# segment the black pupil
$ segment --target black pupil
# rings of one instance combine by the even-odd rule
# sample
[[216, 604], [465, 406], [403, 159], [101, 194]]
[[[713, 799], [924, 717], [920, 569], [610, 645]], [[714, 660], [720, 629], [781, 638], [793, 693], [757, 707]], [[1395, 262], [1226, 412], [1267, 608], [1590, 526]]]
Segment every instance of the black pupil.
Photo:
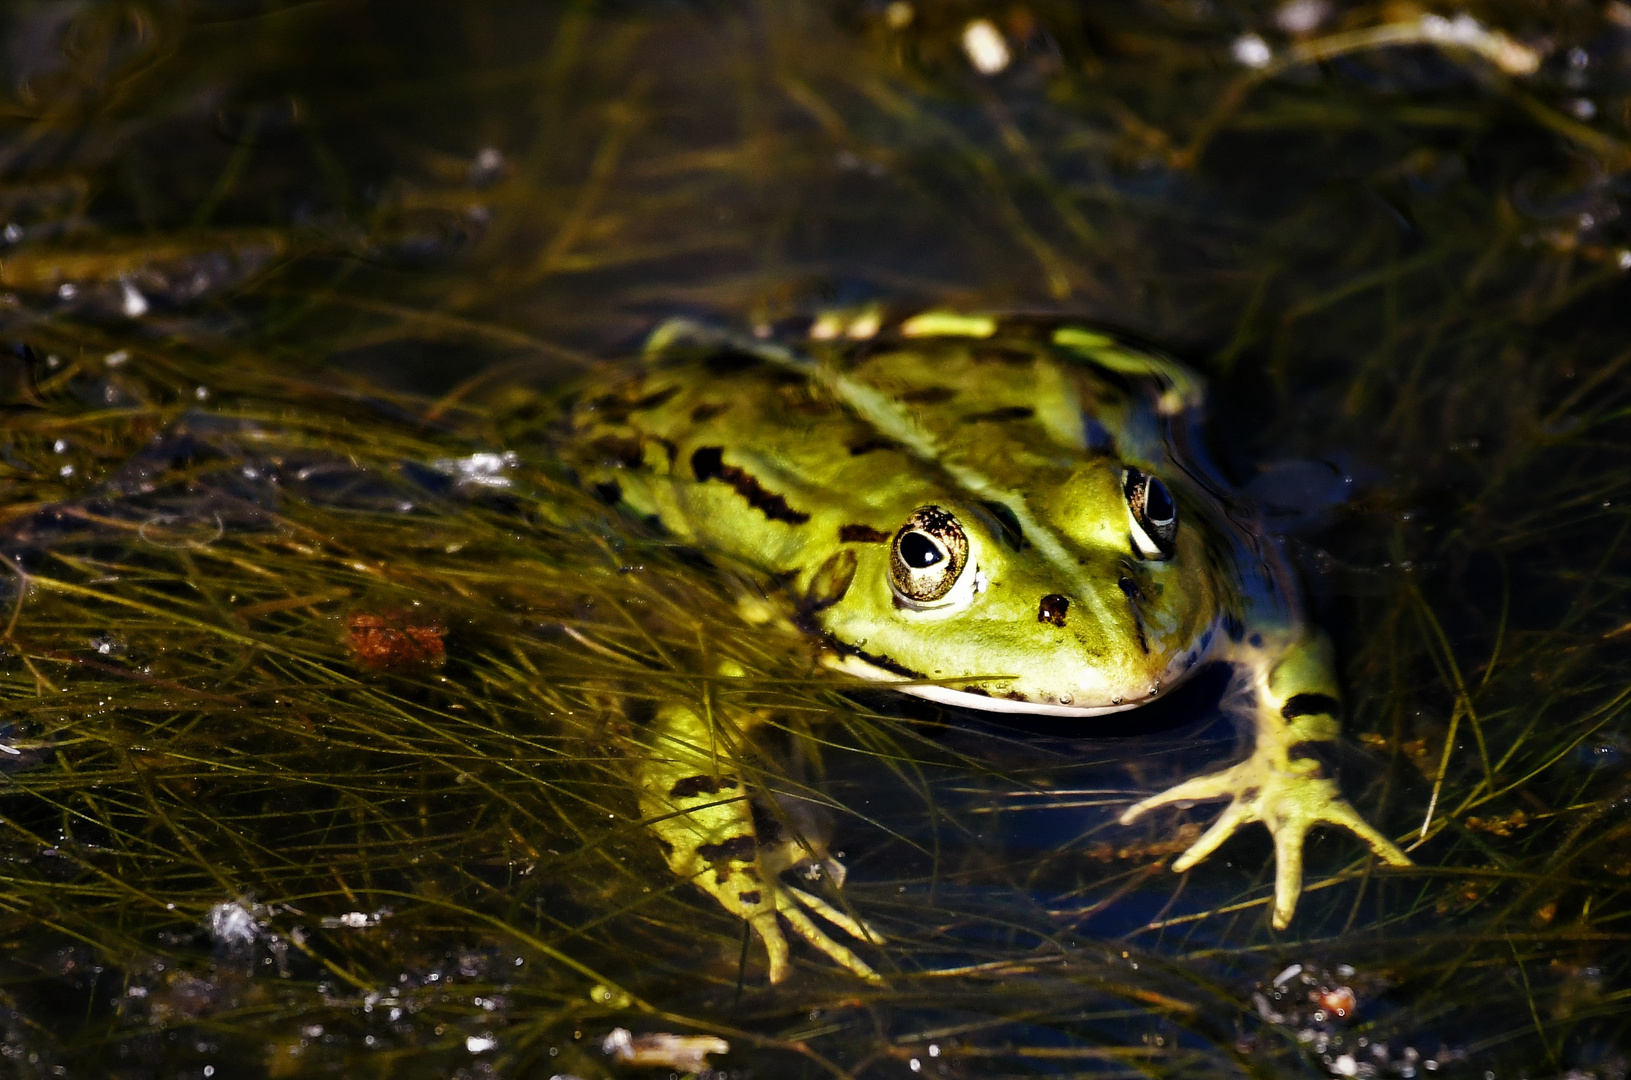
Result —
[[1164, 524], [1174, 520], [1176, 512], [1170, 493], [1160, 481], [1152, 478], [1149, 482], [1145, 499], [1145, 516], [1153, 524]]
[[907, 566], [917, 569], [928, 568], [943, 560], [945, 556], [937, 544], [921, 532], [911, 532], [902, 537], [899, 546], [900, 556]]

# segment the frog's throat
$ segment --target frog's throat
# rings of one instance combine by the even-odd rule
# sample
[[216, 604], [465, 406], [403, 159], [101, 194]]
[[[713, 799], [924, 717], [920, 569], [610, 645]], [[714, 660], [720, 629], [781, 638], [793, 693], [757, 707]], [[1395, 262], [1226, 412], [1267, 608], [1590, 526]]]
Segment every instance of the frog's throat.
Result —
[[1120, 712], [1138, 707], [1143, 701], [1114, 704], [1077, 706], [990, 696], [983, 693], [960, 690], [947, 686], [909, 681], [899, 673], [874, 665], [853, 654], [828, 654], [823, 657], [824, 663], [836, 669], [871, 681], [889, 684], [891, 688], [900, 692], [950, 706], [997, 713], [1083, 717], [1091, 717]]

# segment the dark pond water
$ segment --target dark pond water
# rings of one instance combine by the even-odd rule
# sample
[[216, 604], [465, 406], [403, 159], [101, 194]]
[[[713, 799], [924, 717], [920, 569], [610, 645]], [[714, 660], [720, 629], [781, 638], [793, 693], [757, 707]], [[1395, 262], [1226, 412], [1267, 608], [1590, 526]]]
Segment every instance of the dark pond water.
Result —
[[[1609, 1079], [1631, 1071], [1631, 561], [1631, 234], [1631, 6], [1596, 3], [956, 2], [527, 3], [13, 0], [0, 13], [0, 554], [4, 560], [0, 684], [0, 1072], [21, 1077], [554, 1076], [906, 1077], [1337, 1076]], [[642, 531], [570, 485], [551, 448], [558, 398], [674, 314], [750, 330], [867, 304], [1069, 314], [1157, 343], [1207, 376], [1221, 465], [1266, 505], [1337, 648], [1345, 693], [1344, 790], [1418, 865], [1384, 873], [1347, 834], [1316, 833], [1297, 920], [1271, 929], [1272, 847], [1256, 827], [1183, 876], [1166, 868], [1212, 807], [1117, 826], [1129, 800], [1242, 750], [1205, 686], [1115, 730], [1013, 725], [881, 694], [841, 694], [798, 632], [748, 622], [735, 602], [743, 577]], [[816, 802], [849, 872], [842, 896], [889, 940], [867, 954], [886, 981], [865, 984], [797, 945], [793, 977], [774, 987], [744, 926], [667, 870], [630, 785], [629, 718], [673, 699], [779, 716], [755, 775]], [[709, 677], [724, 657], [746, 673], [726, 690]]]

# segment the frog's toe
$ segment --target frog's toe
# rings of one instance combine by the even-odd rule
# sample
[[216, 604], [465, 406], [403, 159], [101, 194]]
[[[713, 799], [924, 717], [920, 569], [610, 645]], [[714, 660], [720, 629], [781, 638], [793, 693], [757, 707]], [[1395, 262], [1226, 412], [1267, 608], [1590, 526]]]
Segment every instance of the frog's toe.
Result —
[[1379, 858], [1392, 866], [1414, 866], [1412, 860], [1391, 840], [1377, 830], [1344, 800], [1339, 799], [1328, 805], [1321, 817], [1323, 821], [1349, 830], [1366, 843]]
[[885, 940], [881, 934], [863, 920], [854, 917], [830, 904], [819, 897], [791, 886], [784, 886], [785, 890], [794, 897], [804, 906], [845, 931], [854, 938], [877, 945], [883, 944]]
[[1209, 829], [1171, 864], [1175, 872], [1185, 872], [1211, 854], [1241, 826], [1256, 819], [1257, 814], [1250, 804], [1238, 799], [1229, 805]]
[[1121, 824], [1130, 824], [1148, 810], [1177, 802], [1209, 800], [1236, 793], [1240, 788], [1237, 778], [1238, 766], [1220, 772], [1188, 780], [1153, 796], [1140, 801], [1123, 812], [1119, 820]]
[[781, 983], [790, 972], [790, 949], [779, 924], [776, 911], [773, 909], [751, 917], [750, 924], [764, 943], [768, 958], [768, 978], [771, 983]]
[[[815, 924], [798, 904], [816, 900], [812, 908], [853, 934], [858, 929], [870, 930], [865, 925], [842, 914], [823, 902], [796, 889], [787, 888], [778, 892], [778, 905], [781, 915], [802, 938], [837, 964], [868, 982], [881, 983], [882, 979], [869, 965], [850, 949], [834, 940]], [[866, 934], [854, 934], [860, 938], [865, 938]], [[836, 914], [842, 919], [832, 919]]]
[[1274, 907], [1272, 921], [1275, 928], [1283, 930], [1289, 925], [1302, 889], [1303, 851], [1308, 831], [1316, 824], [1334, 825], [1351, 831], [1366, 843], [1376, 855], [1391, 865], [1404, 866], [1413, 864], [1397, 846], [1368, 823], [1325, 781], [1293, 789], [1289, 797], [1282, 800], [1275, 813], [1264, 816], [1274, 836], [1277, 863]]
[[1303, 848], [1309, 823], [1300, 817], [1278, 823], [1272, 830], [1276, 853], [1276, 872], [1274, 905], [1271, 924], [1278, 930], [1286, 929], [1293, 915], [1302, 890], [1303, 864]]

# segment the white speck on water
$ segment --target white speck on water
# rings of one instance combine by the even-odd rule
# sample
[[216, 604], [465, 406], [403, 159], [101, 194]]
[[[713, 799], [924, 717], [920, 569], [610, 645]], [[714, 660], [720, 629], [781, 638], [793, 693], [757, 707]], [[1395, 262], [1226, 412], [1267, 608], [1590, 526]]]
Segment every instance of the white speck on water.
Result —
[[1345, 1054], [1336, 1058], [1329, 1067], [1332, 1074], [1340, 1076], [1355, 1076], [1358, 1071], [1358, 1065], [1353, 1056]]
[[932, 1058], [937, 1058], [940, 1054], [940, 1047], [936, 1044], [931, 1043], [928, 1048], [928, 1055]]
[[210, 391], [208, 387], [202, 386], [195, 387], [195, 397], [199, 400], [206, 400], [210, 395]]
[[1291, 0], [1279, 8], [1275, 16], [1276, 25], [1284, 32], [1295, 35], [1306, 34], [1318, 28], [1330, 15], [1330, 5], [1322, 0]]
[[63, 283], [57, 290], [58, 298], [65, 300], [72, 300], [77, 294], [77, 287], [72, 283]]
[[1631, 269], [1631, 250], [1625, 249], [1621, 249], [1618, 253], [1616, 259], [1617, 265], [1621, 270]]
[[497, 1044], [498, 1040], [491, 1033], [480, 1035], [473, 1035], [466, 1038], [466, 1048], [469, 1053], [477, 1054], [492, 1050]]
[[519, 462], [518, 455], [511, 450], [500, 453], [490, 452], [480, 452], [461, 458], [444, 458], [434, 460], [430, 465], [438, 472], [455, 477], [459, 482], [491, 487], [510, 487], [511, 479], [503, 474], [506, 469], [516, 466]]
[[246, 945], [254, 942], [259, 935], [261, 927], [249, 909], [241, 901], [230, 901], [220, 903], [211, 908], [206, 918], [206, 928], [213, 939], [220, 945]]
[[75, 469], [72, 463], [61, 467], [59, 471], [60, 475], [65, 478], [70, 477], [74, 475]]
[[1295, 963], [1288, 966], [1279, 973], [1274, 979], [1272, 985], [1275, 987], [1281, 987], [1294, 978], [1303, 972], [1303, 966], [1299, 963]]
[[128, 350], [121, 349], [108, 354], [105, 358], [106, 365], [111, 368], [116, 368], [121, 366], [129, 360], [130, 356]]
[[1268, 65], [1273, 57], [1269, 46], [1259, 35], [1248, 33], [1236, 38], [1231, 47], [1231, 54], [1235, 61], [1243, 66], [1254, 69], [1259, 69]]
[[147, 313], [149, 306], [148, 302], [141, 292], [129, 280], [121, 280], [122, 300], [122, 313], [129, 318], [137, 318]]
[[998, 74], [1008, 67], [1011, 61], [1010, 49], [1002, 34], [993, 23], [985, 19], [976, 19], [966, 25], [961, 38], [962, 46], [972, 65], [979, 73], [988, 76]]
[[53, 444], [53, 451], [58, 454], [65, 453], [70, 447], [69, 441], [62, 439], [58, 439]]
[[1568, 104], [1568, 110], [1576, 118], [1582, 120], [1589, 120], [1596, 116], [1597, 107], [1591, 99], [1582, 97], [1574, 99]]
[[202, 1072], [204, 1077], [209, 1078], [213, 1077], [215, 1073], [215, 1069], [213, 1065], [204, 1065]]
[[8, 223], [5, 227], [3, 234], [5, 241], [9, 243], [15, 243], [23, 238], [23, 230], [15, 223]]
[[898, 30], [903, 29], [911, 23], [915, 16], [915, 11], [912, 5], [904, 0], [895, 0], [886, 7], [884, 14], [887, 25], [892, 29]]
[[917, 1058], [913, 1058], [909, 1060], [909, 1066], [912, 1072], [916, 1073], [921, 1071], [922, 1066], [921, 1061]]

